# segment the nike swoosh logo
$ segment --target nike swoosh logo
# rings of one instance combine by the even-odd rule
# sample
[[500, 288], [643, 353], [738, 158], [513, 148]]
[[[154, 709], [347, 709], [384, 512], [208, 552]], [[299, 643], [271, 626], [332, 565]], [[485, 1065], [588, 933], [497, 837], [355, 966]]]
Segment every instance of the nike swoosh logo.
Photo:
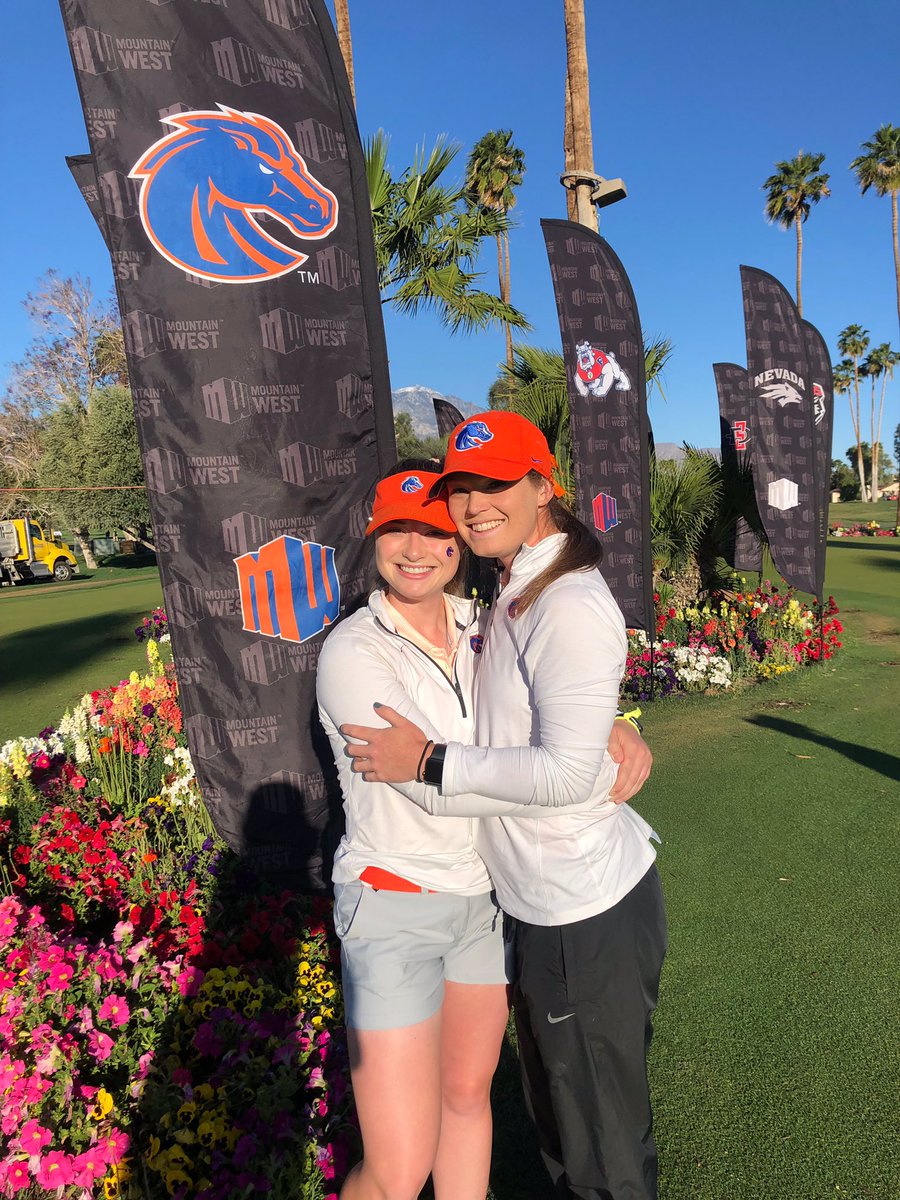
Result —
[[574, 1012], [557, 1017], [552, 1016], [548, 1011], [547, 1017], [548, 1023], [553, 1024], [562, 1022], [574, 1016]]

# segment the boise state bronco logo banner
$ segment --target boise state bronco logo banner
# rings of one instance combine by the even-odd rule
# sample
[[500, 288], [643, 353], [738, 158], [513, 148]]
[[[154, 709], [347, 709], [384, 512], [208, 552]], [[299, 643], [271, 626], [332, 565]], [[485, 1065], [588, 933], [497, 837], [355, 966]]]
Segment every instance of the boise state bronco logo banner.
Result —
[[740, 266], [746, 337], [754, 476], [758, 510], [774, 564], [788, 583], [815, 596], [821, 595], [822, 582], [817, 563], [818, 496], [814, 442], [814, 406], [804, 329], [792, 297], [776, 278], [760, 269]]
[[812, 390], [813, 412], [813, 436], [815, 455], [817, 537], [816, 548], [816, 571], [819, 588], [818, 599], [823, 599], [829, 509], [834, 406], [833, 374], [827, 345], [820, 331], [808, 321], [801, 319], [805, 339]]
[[317, 891], [326, 885], [334, 844], [341, 831], [341, 808], [330, 752], [315, 719], [315, 670], [323, 638], [348, 604], [368, 586], [364, 536], [375, 479], [395, 458], [390, 392], [363, 159], [343, 64], [323, 0], [232, 0], [212, 5], [186, 0], [60, 0], [92, 152], [70, 163], [87, 202], [98, 208], [116, 282], [152, 517], [191, 753], [206, 804], [220, 833], [265, 879]]
[[631, 283], [617, 255], [601, 236], [576, 223], [543, 219], [542, 224], [557, 306], [569, 394], [577, 516], [596, 533], [605, 551], [601, 570], [629, 626], [649, 630], [654, 628], [649, 498], [649, 430], [642, 331]]
[[[734, 476], [736, 487], [738, 477], [752, 470], [752, 438], [750, 430], [750, 401], [746, 369], [734, 363], [718, 363], [713, 365], [719, 407], [722, 463], [724, 468]], [[751, 527], [745, 515], [740, 515], [729, 532], [721, 549], [724, 559], [738, 571], [748, 570], [758, 572], [762, 571], [762, 543]], [[746, 500], [752, 506], [756, 527], [760, 528], [754, 499], [749, 495]]]

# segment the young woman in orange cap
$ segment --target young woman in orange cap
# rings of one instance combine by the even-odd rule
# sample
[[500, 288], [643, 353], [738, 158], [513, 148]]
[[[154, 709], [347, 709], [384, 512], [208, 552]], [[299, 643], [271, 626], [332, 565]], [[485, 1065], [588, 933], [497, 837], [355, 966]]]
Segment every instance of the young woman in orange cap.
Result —
[[[364, 1158], [345, 1183], [342, 1200], [413, 1200], [431, 1172], [437, 1200], [483, 1200], [487, 1189], [491, 1142], [490, 1083], [498, 1058], [508, 1010], [501, 923], [487, 870], [475, 847], [476, 818], [440, 818], [423, 812], [427, 785], [372, 785], [352, 770], [339, 725], [367, 719], [376, 700], [386, 702], [431, 735], [471, 742], [474, 733], [473, 672], [482, 637], [475, 605], [445, 591], [454, 586], [463, 547], [444, 500], [428, 497], [440, 478], [425, 462], [410, 463], [378, 484], [369, 530], [382, 583], [360, 611], [342, 621], [326, 639], [319, 662], [317, 686], [321, 719], [331, 740], [344, 797], [347, 830], [334, 860], [335, 923], [342, 942], [342, 975], [351, 1047], [354, 1092], [363, 1137]], [[644, 749], [625, 751], [629, 732], [623, 729], [624, 770], [634, 785], [643, 767]]]
[[[607, 751], [627, 649], [624, 621], [599, 570], [602, 551], [594, 536], [560, 502], [548, 445], [540, 431], [515, 413], [491, 412], [468, 420], [452, 432], [445, 467], [431, 494], [444, 495], [461, 538], [478, 555], [498, 559], [504, 570], [483, 647], [476, 685], [476, 745], [437, 735], [381, 697], [375, 711], [388, 728], [343, 723], [355, 771], [374, 785], [419, 780], [424, 789], [408, 796], [435, 817], [480, 816], [478, 844], [509, 922], [516, 978], [515, 1003], [524, 1080], [543, 1155], [559, 1196], [590, 1200], [654, 1200], [656, 1168], [646, 1061], [667, 934], [650, 827], [615, 794], [616, 765]], [[552, 815], [536, 821], [521, 813], [548, 805]]]

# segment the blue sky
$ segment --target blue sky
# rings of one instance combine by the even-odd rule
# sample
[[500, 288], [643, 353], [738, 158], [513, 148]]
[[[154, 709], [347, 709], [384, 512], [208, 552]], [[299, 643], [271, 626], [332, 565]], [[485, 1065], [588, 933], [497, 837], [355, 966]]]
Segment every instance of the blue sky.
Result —
[[[847, 165], [881, 123], [900, 124], [896, 47], [900, 42], [900, 6], [886, 0], [861, 0], [853, 6], [833, 0], [758, 0], [752, 5], [654, 1], [614, 4], [586, 0], [596, 170], [626, 179], [629, 199], [601, 213], [601, 229], [630, 272], [646, 333], [671, 336], [676, 350], [666, 378], [667, 404], [654, 396], [650, 414], [658, 440], [713, 445], [719, 441], [712, 361], [745, 361], [738, 267], [742, 262], [769, 270], [793, 290], [795, 237], [764, 222], [762, 184], [776, 161], [802, 150], [825, 153], [833, 195], [814, 209], [804, 229], [804, 315], [820, 327], [836, 358], [836, 334], [851, 321], [865, 326], [875, 342], [899, 344], [888, 200], [860, 194]], [[533, 323], [532, 342], [557, 347], [560, 339], [538, 220], [566, 215], [562, 188], [563, 0], [461, 0], [440, 4], [409, 0], [350, 0], [360, 127], [364, 136], [381, 126], [392, 135], [391, 161], [399, 172], [411, 159], [415, 146], [445, 132], [463, 144], [458, 170], [474, 140], [491, 128], [510, 127], [528, 159], [511, 242], [513, 300]], [[65, 167], [64, 156], [88, 149], [59, 11], [53, 0], [33, 0], [3, 13], [7, 53], [0, 89], [4, 175], [0, 213], [5, 234], [0, 312], [0, 370], [22, 353], [31, 335], [20, 301], [47, 268], [89, 275], [101, 294], [112, 288], [109, 265], [100, 237]], [[411, 319], [386, 315], [393, 387], [421, 383], [476, 403], [483, 402], [504, 349], [501, 332], [451, 337], [428, 315]], [[889, 387], [883, 439], [889, 448], [900, 413], [900, 377]], [[840, 454], [853, 438], [845, 399], [836, 411], [835, 450]], [[493, 287], [493, 247], [485, 255], [486, 278]]]

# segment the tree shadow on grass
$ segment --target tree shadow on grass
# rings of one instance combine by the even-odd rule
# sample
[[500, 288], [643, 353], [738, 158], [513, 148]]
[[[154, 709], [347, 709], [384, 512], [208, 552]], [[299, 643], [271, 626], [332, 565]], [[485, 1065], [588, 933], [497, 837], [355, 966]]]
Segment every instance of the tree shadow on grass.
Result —
[[3, 664], [3, 679], [14, 680], [20, 689], [36, 682], [46, 682], [50, 667], [54, 676], [59, 676], [89, 659], [102, 649], [134, 642], [133, 628], [140, 623], [145, 611], [142, 607], [133, 613], [103, 613], [40, 626], [0, 637], [0, 660]]
[[894, 781], [900, 781], [900, 758], [884, 751], [850, 742], [817, 732], [808, 726], [781, 718], [761, 714], [745, 719], [748, 723], [775, 731], [796, 739], [815, 743], [839, 753], [853, 761], [878, 773]]
[[848, 549], [858, 550], [863, 549], [873, 549], [884, 552], [891, 552], [900, 554], [900, 538], [884, 538], [840, 539], [828, 538], [828, 551]]

